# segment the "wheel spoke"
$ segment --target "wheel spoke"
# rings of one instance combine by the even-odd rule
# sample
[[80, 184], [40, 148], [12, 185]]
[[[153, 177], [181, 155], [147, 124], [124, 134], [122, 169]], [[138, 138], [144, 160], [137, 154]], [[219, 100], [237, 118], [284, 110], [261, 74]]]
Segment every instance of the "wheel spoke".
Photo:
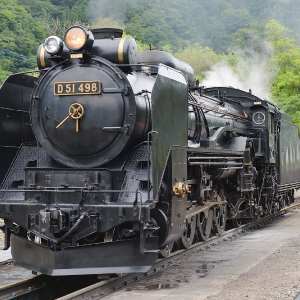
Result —
[[213, 210], [209, 209], [210, 210], [207, 210], [198, 214], [197, 219], [197, 235], [200, 241], [204, 241], [208, 239], [211, 233], [213, 217]]
[[190, 220], [186, 220], [185, 223], [185, 227], [184, 232], [180, 239], [179, 240], [179, 246], [184, 249], [185, 249], [189, 248], [192, 244], [194, 240], [196, 228], [196, 216], [192, 216]]
[[219, 205], [219, 207], [217, 207], [214, 209], [213, 226], [213, 232], [216, 234], [221, 234], [224, 232], [226, 224], [226, 205]]

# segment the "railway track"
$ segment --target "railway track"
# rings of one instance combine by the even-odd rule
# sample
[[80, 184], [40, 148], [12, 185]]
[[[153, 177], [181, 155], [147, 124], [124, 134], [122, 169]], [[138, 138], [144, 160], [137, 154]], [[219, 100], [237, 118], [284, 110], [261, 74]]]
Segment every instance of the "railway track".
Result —
[[242, 235], [246, 234], [247, 230], [256, 228], [283, 214], [300, 207], [300, 201], [275, 213], [264, 217], [230, 230], [219, 236], [215, 236], [204, 242], [199, 242], [192, 245], [189, 249], [179, 250], [173, 253], [168, 257], [163, 259], [159, 259], [151, 268], [147, 273], [134, 273], [124, 274], [118, 277], [103, 280], [99, 282], [99, 278], [93, 275], [89, 276], [83, 276], [53, 277], [45, 275], [39, 275], [7, 285], [0, 287], [0, 299], [6, 299], [31, 300], [40, 299], [50, 300], [55, 299], [59, 300], [100, 299], [133, 283], [141, 280], [165, 269], [193, 254], [199, 251], [202, 251], [225, 241], [234, 239]]

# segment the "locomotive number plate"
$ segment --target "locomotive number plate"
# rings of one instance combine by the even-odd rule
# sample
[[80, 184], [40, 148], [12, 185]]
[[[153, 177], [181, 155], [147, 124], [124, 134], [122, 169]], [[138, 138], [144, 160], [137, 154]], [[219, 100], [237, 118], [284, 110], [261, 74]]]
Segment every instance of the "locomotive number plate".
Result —
[[54, 95], [59, 95], [57, 96], [64, 95], [78, 95], [97, 94], [101, 94], [101, 81], [75, 81], [73, 82], [58, 82], [54, 83]]

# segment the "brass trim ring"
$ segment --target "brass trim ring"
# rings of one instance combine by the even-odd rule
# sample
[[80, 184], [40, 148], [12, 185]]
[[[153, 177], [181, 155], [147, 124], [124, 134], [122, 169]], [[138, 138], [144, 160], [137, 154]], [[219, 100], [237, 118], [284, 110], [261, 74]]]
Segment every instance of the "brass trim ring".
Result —
[[122, 38], [119, 44], [118, 53], [118, 55], [119, 63], [122, 64], [124, 63], [123, 50], [124, 52], [124, 45], [126, 38]]

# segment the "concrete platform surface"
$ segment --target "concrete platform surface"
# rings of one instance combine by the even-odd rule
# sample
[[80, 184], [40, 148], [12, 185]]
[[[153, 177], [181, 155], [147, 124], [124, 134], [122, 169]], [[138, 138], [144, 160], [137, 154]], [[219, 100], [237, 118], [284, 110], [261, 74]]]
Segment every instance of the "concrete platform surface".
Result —
[[[299, 209], [292, 213], [288, 213], [262, 228], [254, 231], [233, 241], [224, 242], [204, 251], [200, 251], [181, 262], [158, 274], [154, 275], [147, 279], [134, 284], [125, 289], [105, 297], [106, 300], [141, 300], [192, 299], [200, 300], [205, 299], [256, 299], [292, 299], [300, 290], [300, 213]], [[289, 264], [289, 269], [295, 265], [294, 275], [295, 279], [288, 278], [293, 274], [286, 275], [285, 265], [287, 261], [292, 261], [296, 257], [297, 264]], [[277, 293], [278, 297], [272, 294], [272, 289], [283, 284], [282, 292]], [[280, 251], [287, 254], [292, 253], [292, 258], [281, 261]], [[273, 264], [276, 269], [274, 273], [270, 274]], [[276, 265], [279, 260], [282, 265]], [[250, 272], [251, 276], [244, 276]], [[295, 283], [298, 279], [299, 287]], [[254, 270], [259, 270], [255, 274]], [[251, 286], [250, 281], [254, 283]], [[252, 287], [249, 290], [248, 285]]]
[[0, 250], [0, 262], [1, 262], [8, 261], [6, 260], [12, 259], [11, 250], [12, 249], [7, 249], [9, 250]]

